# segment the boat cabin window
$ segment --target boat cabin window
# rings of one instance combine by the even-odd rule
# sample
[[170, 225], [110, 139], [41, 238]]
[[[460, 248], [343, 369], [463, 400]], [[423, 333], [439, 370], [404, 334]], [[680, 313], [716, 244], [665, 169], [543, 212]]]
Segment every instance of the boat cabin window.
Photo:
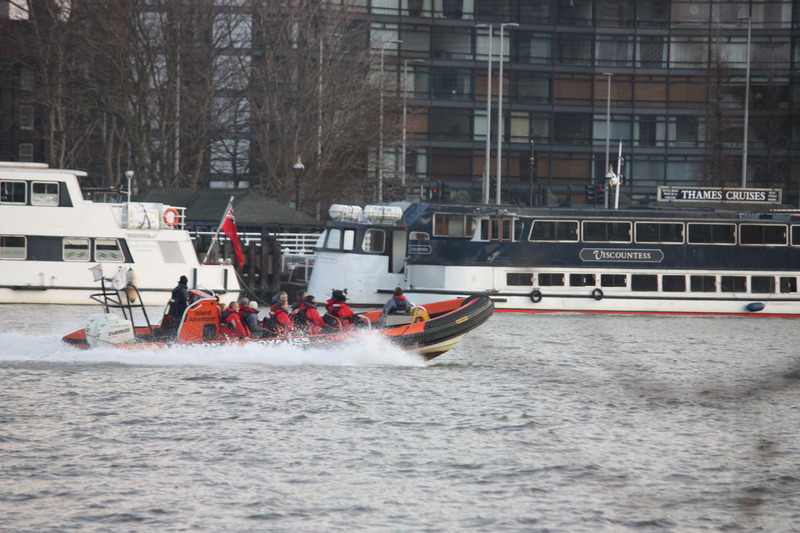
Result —
[[507, 286], [533, 286], [533, 273], [521, 273], [507, 272]]
[[27, 185], [25, 181], [7, 180], [2, 180], [0, 183], [0, 203], [5, 204], [27, 204]]
[[583, 242], [631, 242], [631, 222], [605, 222], [583, 221]]
[[623, 274], [601, 274], [601, 287], [627, 287], [627, 276]]
[[735, 235], [735, 224], [716, 224], [694, 223], [688, 223], [688, 242], [692, 244], [735, 244], [736, 240]]
[[32, 184], [31, 205], [48, 206], [59, 206], [59, 183], [55, 182], [38, 182], [34, 181]]
[[787, 225], [768, 224], [740, 224], [740, 244], [745, 245], [787, 245]]
[[690, 277], [690, 288], [691, 292], [716, 292], [716, 280], [715, 276], [705, 276], [695, 275]]
[[362, 244], [362, 248], [364, 252], [381, 253], [384, 251], [386, 238], [385, 231], [377, 229], [370, 229], [366, 231]]
[[791, 244], [795, 246], [800, 246], [800, 225], [792, 225], [791, 228]]
[[780, 277], [780, 293], [794, 293], [798, 292], [797, 277]]
[[682, 275], [662, 275], [662, 292], [686, 292], [686, 277]]
[[551, 241], [574, 242], [578, 242], [578, 225], [577, 221], [543, 220], [534, 220], [531, 229], [529, 236], [529, 241]]
[[721, 276], [720, 288], [721, 292], [747, 292], [747, 278], [744, 276]]
[[435, 236], [466, 237], [472, 236], [475, 226], [474, 217], [461, 214], [456, 214], [434, 213], [434, 221], [433, 232]]
[[635, 222], [635, 241], [639, 243], [671, 243], [680, 244], [684, 242], [684, 225], [679, 223]]
[[111, 262], [124, 262], [125, 258], [118, 239], [100, 238], [95, 239], [95, 252], [94, 256], [96, 261]]
[[64, 238], [63, 241], [62, 253], [64, 261], [90, 261], [90, 239], [86, 238]]
[[338, 228], [331, 228], [328, 233], [324, 248], [334, 249], [353, 250], [355, 241], [355, 231], [351, 229], [347, 229], [343, 230]]
[[0, 236], [0, 259], [12, 259], [23, 260], [27, 257], [26, 250], [27, 241], [25, 236]]
[[539, 286], [564, 286], [564, 274], [558, 273], [539, 273], [538, 276]]
[[633, 274], [631, 277], [631, 291], [658, 291], [658, 275], [651, 275]]
[[596, 283], [594, 274], [570, 274], [570, 286], [577, 287], [591, 286], [595, 286]]
[[430, 240], [430, 235], [426, 232], [420, 232], [416, 231], [414, 232], [410, 232], [409, 235], [409, 240], [423, 240], [425, 241]]
[[775, 281], [774, 277], [770, 276], [751, 276], [751, 292], [756, 293], [766, 293], [771, 294], [775, 293]]

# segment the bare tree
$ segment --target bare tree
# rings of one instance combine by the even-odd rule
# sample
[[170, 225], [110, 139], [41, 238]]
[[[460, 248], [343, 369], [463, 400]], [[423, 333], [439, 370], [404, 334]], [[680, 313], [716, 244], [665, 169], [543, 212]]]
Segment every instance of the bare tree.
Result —
[[[254, 49], [265, 51], [263, 56], [254, 58], [250, 79], [251, 94], [255, 171], [264, 175], [263, 190], [286, 201], [301, 196], [301, 207], [346, 200], [361, 201], [371, 189], [367, 169], [369, 149], [374, 149], [378, 134], [379, 94], [370, 52], [369, 23], [347, 7], [322, 2], [259, 2], [253, 4]], [[299, 155], [306, 169], [301, 176], [293, 175], [292, 169]]]
[[708, 185], [717, 186], [724, 186], [736, 173], [736, 158], [732, 155], [729, 146], [735, 141], [733, 137], [735, 132], [734, 124], [730, 117], [731, 104], [726, 97], [729, 93], [730, 75], [727, 59], [724, 55], [724, 48], [721, 43], [722, 35], [721, 30], [718, 26], [715, 45], [710, 48], [710, 64], [707, 87], [706, 126], [706, 145], [705, 174]]
[[[103, 170], [113, 186], [126, 169], [136, 170], [137, 186], [204, 186], [212, 178], [237, 184], [244, 180], [286, 203], [302, 197], [301, 205], [315, 211], [317, 205], [340, 201], [364, 201], [372, 190], [369, 155], [375, 151], [378, 135], [380, 98], [369, 24], [361, 8], [327, 0], [233, 0], [197, 1], [175, 0], [86, 0], [80, 1], [38, 0], [30, 15], [36, 38], [29, 42], [30, 58], [40, 76], [38, 104], [49, 118], [42, 134], [47, 139], [49, 164]], [[385, 120], [385, 145], [390, 147], [396, 136], [396, 123]], [[386, 117], [398, 113], [398, 99], [384, 99]], [[300, 156], [306, 171], [297, 175], [291, 170]]]

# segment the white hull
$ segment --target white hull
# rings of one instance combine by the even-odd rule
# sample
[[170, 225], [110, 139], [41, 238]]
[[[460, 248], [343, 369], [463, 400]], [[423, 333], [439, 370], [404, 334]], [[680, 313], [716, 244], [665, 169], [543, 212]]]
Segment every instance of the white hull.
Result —
[[[241, 287], [231, 265], [200, 265], [189, 233], [183, 229], [182, 209], [152, 203], [110, 204], [83, 200], [78, 181], [82, 172], [0, 164], [0, 182], [28, 185], [27, 199], [20, 193], [13, 202], [4, 201], [0, 208], [0, 235], [5, 237], [0, 255], [0, 303], [27, 303], [92, 304], [89, 295], [99, 291], [100, 286], [89, 269], [98, 264], [102, 264], [104, 277], [110, 278], [120, 269], [132, 269], [142, 293], [151, 302], [166, 301], [181, 275], [189, 278], [189, 287], [202, 286], [235, 300]], [[31, 183], [45, 183], [57, 189], [60, 199], [35, 196]], [[110, 244], [120, 247], [108, 254], [101, 248]]]
[[[508, 273], [519, 269], [500, 267], [474, 267], [427, 265], [413, 265], [407, 274], [375, 274], [386, 270], [386, 258], [368, 256], [366, 263], [363, 255], [324, 252], [319, 254], [325, 260], [317, 261], [309, 290], [325, 293], [325, 286], [338, 281], [338, 287], [348, 287], [348, 297], [353, 304], [368, 307], [383, 306], [395, 286], [404, 287], [406, 296], [415, 304], [424, 305], [447, 298], [457, 298], [472, 294], [486, 294], [490, 296], [497, 311], [564, 313], [574, 312], [593, 313], [629, 313], [800, 316], [800, 298], [797, 294], [785, 295], [778, 294], [692, 293], [635, 292], [625, 288], [610, 287], [601, 289], [602, 293], [595, 293], [595, 287], [562, 287], [540, 288], [541, 300], [534, 302], [529, 288], [504, 285]], [[764, 304], [763, 310], [749, 311], [748, 305], [759, 302]], [[782, 273], [758, 271], [749, 274], [778, 276]], [[694, 271], [679, 272], [671, 271], [669, 275], [684, 274], [688, 276], [699, 273]], [[592, 270], [599, 276], [603, 270]]]

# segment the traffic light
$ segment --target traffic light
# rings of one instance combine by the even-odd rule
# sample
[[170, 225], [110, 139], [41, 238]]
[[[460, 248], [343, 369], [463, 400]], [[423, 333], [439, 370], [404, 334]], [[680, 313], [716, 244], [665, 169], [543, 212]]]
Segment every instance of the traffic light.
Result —
[[595, 191], [597, 190], [593, 184], [585, 185], [585, 204], [595, 204], [596, 198]]
[[430, 200], [435, 201], [439, 201], [440, 199], [440, 195], [441, 193], [439, 185], [435, 185], [431, 187], [430, 192]]
[[446, 200], [448, 198], [447, 193], [447, 184], [444, 182], [440, 182], [439, 185], [439, 200], [442, 201]]

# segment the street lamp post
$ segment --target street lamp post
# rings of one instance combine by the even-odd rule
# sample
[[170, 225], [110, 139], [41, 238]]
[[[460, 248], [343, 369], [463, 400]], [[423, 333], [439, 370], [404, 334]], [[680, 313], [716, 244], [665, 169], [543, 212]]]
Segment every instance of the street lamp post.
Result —
[[504, 48], [504, 28], [508, 27], [512, 28], [520, 26], [516, 23], [502, 23], [500, 26], [500, 46], [499, 57], [498, 108], [498, 117], [497, 121], [498, 125], [497, 138], [497, 170], [496, 193], [496, 205], [501, 204], [501, 186], [502, 164], [502, 149], [503, 127], [503, 113], [502, 109], [503, 99], [503, 80]]
[[380, 54], [380, 77], [379, 81], [380, 89], [379, 130], [378, 176], [378, 190], [377, 199], [378, 203], [383, 203], [383, 191], [384, 139], [384, 64], [385, 48], [387, 44], [398, 44], [402, 42], [401, 40], [393, 40], [381, 43]]
[[493, 24], [478, 24], [475, 28], [488, 28], [488, 44], [487, 77], [486, 129], [485, 150], [485, 159], [482, 190], [483, 203], [488, 204], [490, 197], [491, 148], [491, 110], [492, 88], [493, 34]]
[[403, 80], [403, 105], [402, 128], [402, 142], [401, 165], [401, 184], [403, 188], [405, 192], [406, 178], [406, 166], [407, 144], [407, 111], [408, 89], [408, 67], [409, 63], [422, 63], [423, 61], [419, 59], [406, 59], [402, 62], [404, 63]]
[[752, 13], [745, 17], [739, 17], [738, 21], [747, 19], [746, 66], [745, 93], [744, 110], [743, 146], [741, 182], [741, 188], [746, 188], [746, 184], [748, 149], [748, 130], [749, 108], [750, 74], [750, 53], [751, 41]]
[[300, 155], [298, 154], [295, 164], [293, 165], [293, 169], [295, 176], [295, 209], [300, 210], [300, 180], [305, 168], [304, 164], [302, 162]]
[[[606, 172], [610, 172], [610, 119], [611, 97], [611, 80], [614, 74], [609, 72], [604, 72], [603, 75], [607, 77], [607, 102], [606, 125], [605, 165], [604, 168]], [[609, 199], [608, 194], [608, 187], [604, 187], [604, 207], [608, 209], [608, 203]], [[607, 177], [607, 174], [603, 175]]]

